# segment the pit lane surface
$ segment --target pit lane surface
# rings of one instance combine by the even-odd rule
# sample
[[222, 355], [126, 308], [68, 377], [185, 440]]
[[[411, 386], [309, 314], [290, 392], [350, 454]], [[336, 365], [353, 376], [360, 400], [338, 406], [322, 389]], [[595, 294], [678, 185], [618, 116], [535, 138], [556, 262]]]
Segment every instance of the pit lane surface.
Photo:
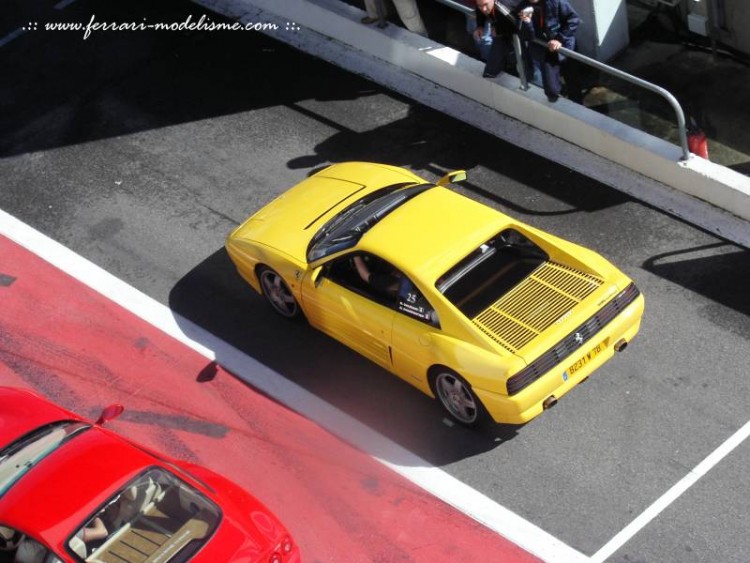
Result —
[[[29, 387], [94, 420], [104, 406], [116, 402], [128, 403], [125, 414], [108, 426], [162, 453], [211, 467], [234, 480], [266, 502], [292, 532], [307, 561], [478, 560], [489, 550], [508, 562], [531, 563], [538, 560], [490, 530], [457, 511], [269, 397], [246, 386], [239, 377], [130, 312], [4, 237], [0, 237], [0, 253], [7, 259], [3, 297], [5, 314], [0, 324], [0, 384]], [[98, 288], [117, 284], [97, 274]], [[31, 243], [49, 257], [45, 243]], [[252, 362], [248, 359], [237, 369], [240, 375]], [[25, 231], [16, 227], [15, 236]], [[78, 261], [70, 255], [68, 263]]]
[[[255, 33], [99, 33], [84, 41], [80, 34], [36, 30], [4, 43], [0, 150], [1, 208], [64, 244], [319, 397], [586, 554], [593, 555], [747, 422], [747, 367], [750, 303], [746, 289], [750, 273], [749, 254], [609, 189], [298, 53]], [[221, 248], [225, 234], [252, 211], [323, 164], [350, 159], [373, 160], [406, 166], [432, 180], [452, 167], [469, 169], [469, 181], [458, 189], [538, 226], [601, 252], [634, 278], [648, 301], [641, 335], [629, 348], [543, 416], [525, 427], [474, 433], [444, 424], [438, 405], [312, 329], [278, 320], [237, 278]], [[746, 561], [748, 446], [743, 442], [625, 543], [610, 561]], [[114, 8], [80, 0], [57, 11], [52, 2], [20, 3], [4, 13], [0, 32], [6, 38], [30, 19], [110, 20], [181, 20], [201, 13], [194, 5], [166, 2], [157, 14], [142, 1]]]

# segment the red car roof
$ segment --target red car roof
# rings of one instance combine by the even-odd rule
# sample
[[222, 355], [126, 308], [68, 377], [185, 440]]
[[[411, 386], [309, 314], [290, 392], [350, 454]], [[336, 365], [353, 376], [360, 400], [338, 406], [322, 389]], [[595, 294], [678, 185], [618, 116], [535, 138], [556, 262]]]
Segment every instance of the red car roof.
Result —
[[[0, 496], [0, 523], [28, 533], [58, 550], [85, 521], [125, 484], [148, 467], [166, 465], [160, 460], [114, 433], [93, 425], [72, 438], [39, 462]], [[265, 555], [287, 533], [284, 527], [266, 507], [251, 495], [230, 481], [200, 466], [178, 462], [216, 490], [217, 495], [207, 494], [219, 502], [223, 515], [222, 522], [214, 535], [196, 556], [195, 560], [214, 561], [237, 559], [252, 560]], [[0, 387], [0, 449], [36, 428], [57, 421], [70, 420], [88, 422], [80, 417], [28, 391]], [[286, 562], [298, 561], [299, 553], [295, 550]], [[167, 470], [174, 473], [171, 463], [167, 462]], [[195, 478], [187, 478], [196, 487]], [[206, 494], [204, 486], [197, 486]]]
[[78, 416], [62, 408], [55, 405], [27, 390], [5, 387], [0, 387], [0, 448], [12, 442], [35, 428], [51, 422], [68, 419], [81, 420]]
[[53, 544], [63, 536], [70, 535], [108, 498], [135, 475], [153, 463], [153, 458], [95, 426], [73, 437], [42, 460], [10, 488], [0, 499], [0, 512], [4, 523], [20, 530], [37, 530], [39, 537]]
[[[84, 522], [86, 518], [122, 485], [139, 472], [155, 462], [153, 457], [117, 436], [96, 426], [92, 426], [69, 440], [42, 460], [0, 497], [0, 519], [5, 524], [21, 530], [35, 530], [40, 538], [53, 544], [63, 535], [68, 536]], [[64, 420], [82, 420], [81, 418], [29, 392], [0, 388], [0, 442], [2, 447], [34, 429], [49, 423]]]

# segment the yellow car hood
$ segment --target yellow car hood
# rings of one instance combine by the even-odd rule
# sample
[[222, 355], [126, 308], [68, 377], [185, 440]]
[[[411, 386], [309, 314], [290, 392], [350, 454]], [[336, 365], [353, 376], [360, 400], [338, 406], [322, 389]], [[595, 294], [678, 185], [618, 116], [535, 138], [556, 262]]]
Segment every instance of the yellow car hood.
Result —
[[321, 218], [344, 202], [353, 201], [349, 199], [364, 189], [364, 185], [342, 180], [313, 176], [282, 195], [260, 210], [231, 234], [230, 238], [251, 241], [271, 246], [286, 253], [301, 262], [305, 262], [305, 255], [308, 243], [317, 230], [322, 225]]
[[383, 187], [399, 183], [424, 182], [420, 178], [403, 169], [385, 165], [360, 162], [351, 162], [333, 165], [304, 180], [269, 203], [231, 233], [229, 239], [251, 241], [269, 246], [281, 251], [302, 263], [306, 262], [306, 251], [310, 240], [321, 226], [337, 212], [365, 195]]

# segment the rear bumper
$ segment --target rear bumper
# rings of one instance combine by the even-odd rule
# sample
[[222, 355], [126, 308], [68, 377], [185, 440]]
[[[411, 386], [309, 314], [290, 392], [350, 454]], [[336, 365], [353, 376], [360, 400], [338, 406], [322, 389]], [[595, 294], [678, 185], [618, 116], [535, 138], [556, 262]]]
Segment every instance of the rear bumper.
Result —
[[[498, 423], [521, 424], [528, 422], [543, 412], [543, 403], [550, 395], [559, 399], [610, 359], [615, 353], [614, 345], [622, 339], [629, 343], [639, 331], [644, 307], [644, 295], [639, 295], [632, 303], [600, 331], [591, 337], [582, 347], [563, 359], [534, 382], [512, 396], [479, 389], [473, 389], [493, 419]], [[598, 346], [600, 351], [591, 357], [587, 356]]]

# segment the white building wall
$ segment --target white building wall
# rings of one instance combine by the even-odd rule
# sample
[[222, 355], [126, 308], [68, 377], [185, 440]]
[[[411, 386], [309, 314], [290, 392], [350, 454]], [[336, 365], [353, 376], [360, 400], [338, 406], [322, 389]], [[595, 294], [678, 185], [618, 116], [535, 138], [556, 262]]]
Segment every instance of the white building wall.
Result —
[[603, 62], [609, 61], [626, 48], [629, 43], [628, 20], [627, 15], [626, 0], [570, 0], [571, 4], [581, 17], [583, 21], [582, 25], [577, 34], [577, 38], [579, 51], [583, 54]]

